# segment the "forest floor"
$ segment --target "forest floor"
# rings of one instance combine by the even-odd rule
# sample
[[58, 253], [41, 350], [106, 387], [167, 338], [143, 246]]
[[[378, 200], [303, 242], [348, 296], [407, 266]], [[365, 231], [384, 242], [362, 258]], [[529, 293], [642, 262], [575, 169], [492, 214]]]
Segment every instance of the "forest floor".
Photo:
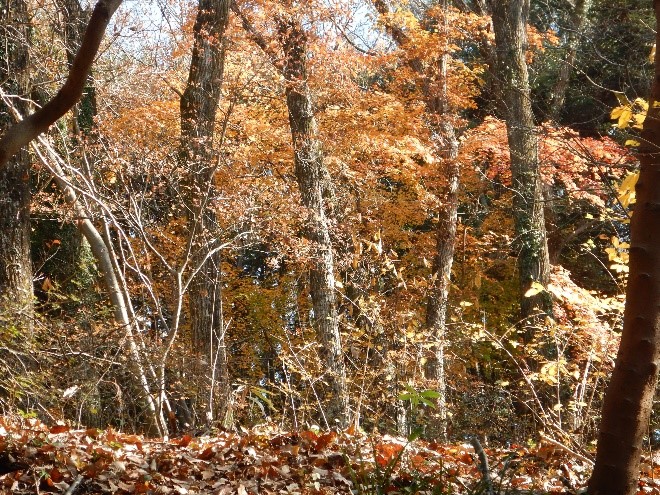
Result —
[[[311, 431], [293, 433], [280, 430], [273, 426], [264, 426], [239, 432], [222, 432], [209, 436], [183, 436], [166, 440], [97, 429], [77, 430], [64, 425], [47, 426], [34, 419], [0, 418], [0, 493], [26, 494], [59, 493], [70, 495], [87, 494], [259, 494], [386, 494], [579, 493], [586, 483], [592, 467], [589, 459], [545, 440], [533, 447], [513, 445], [506, 449], [474, 447], [471, 443], [443, 444], [385, 436], [371, 436], [355, 431], [322, 433]], [[650, 452], [644, 459], [639, 493], [660, 494], [660, 469]]]

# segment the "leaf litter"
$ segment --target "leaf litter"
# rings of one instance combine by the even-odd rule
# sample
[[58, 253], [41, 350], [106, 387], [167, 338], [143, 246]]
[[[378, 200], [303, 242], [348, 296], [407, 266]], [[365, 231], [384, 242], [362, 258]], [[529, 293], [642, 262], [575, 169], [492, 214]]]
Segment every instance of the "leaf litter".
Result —
[[[288, 432], [270, 424], [234, 432], [222, 432], [201, 436], [186, 435], [170, 439], [152, 439], [139, 435], [121, 433], [112, 429], [74, 429], [64, 424], [48, 426], [35, 419], [0, 417], [0, 493], [27, 494], [41, 493], [84, 494], [209, 494], [226, 495], [402, 493], [479, 493], [479, 487], [484, 485], [484, 471], [474, 446], [470, 443], [444, 444], [419, 440], [410, 441], [386, 435], [368, 435], [353, 428], [337, 433], [312, 431]], [[591, 468], [588, 458], [579, 459], [554, 445], [540, 443], [534, 446], [511, 445], [507, 448], [484, 448], [489, 465], [488, 472], [495, 493], [575, 493], [586, 484]], [[642, 464], [643, 472], [639, 493], [660, 494], [660, 470], [650, 454]]]

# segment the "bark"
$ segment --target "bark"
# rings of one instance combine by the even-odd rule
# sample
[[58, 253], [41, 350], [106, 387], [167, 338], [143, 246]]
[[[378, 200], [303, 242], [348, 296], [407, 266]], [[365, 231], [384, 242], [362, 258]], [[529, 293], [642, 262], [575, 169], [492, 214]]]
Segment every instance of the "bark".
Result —
[[[444, 186], [439, 193], [443, 206], [438, 213], [438, 221], [436, 227], [436, 248], [432, 270], [432, 282], [427, 302], [426, 325], [435, 341], [435, 351], [428, 369], [431, 378], [437, 382], [437, 389], [440, 394], [438, 402], [442, 435], [446, 436], [447, 411], [445, 365], [446, 326], [449, 292], [451, 284], [451, 272], [454, 258], [455, 242], [458, 220], [458, 191], [460, 180], [460, 168], [457, 160], [458, 154], [458, 142], [454, 128], [449, 119], [451, 115], [448, 107], [447, 88], [448, 55], [444, 54], [439, 61], [439, 74], [431, 74], [423, 85], [426, 110], [428, 115], [437, 156], [441, 159], [442, 174]], [[386, 23], [386, 28], [391, 37], [404, 49], [409, 40], [405, 32], [396, 26]], [[389, 11], [383, 0], [373, 0], [374, 5], [381, 15], [386, 15]], [[441, 80], [440, 91], [436, 93], [429, 91], [432, 77], [437, 77]], [[411, 68], [422, 75], [423, 68], [419, 62], [414, 60], [410, 62]], [[449, 7], [444, 0], [443, 5], [445, 10]], [[443, 27], [447, 31], [446, 23]]]
[[74, 60], [65, 83], [55, 96], [39, 110], [9, 128], [0, 139], [0, 170], [6, 168], [10, 159], [26, 145], [40, 134], [47, 131], [49, 127], [73, 107], [80, 98], [82, 94], [95, 57], [99, 48], [107, 26], [112, 16], [123, 0], [99, 0], [96, 4], [91, 16], [80, 48]]
[[[589, 483], [588, 492], [593, 495], [631, 495], [636, 494], [644, 436], [647, 431], [656, 387], [658, 367], [660, 359], [660, 108], [657, 104], [660, 100], [660, 50], [655, 54], [655, 74], [649, 104], [649, 111], [644, 124], [640, 154], [641, 169], [636, 188], [636, 202], [630, 226], [631, 245], [629, 253], [629, 272], [622, 338], [615, 366], [604, 402], [594, 471]], [[660, 26], [660, 0], [654, 0], [655, 18]], [[656, 43], [660, 45], [660, 31], [656, 30]]]
[[[76, 163], [76, 167], [84, 173], [90, 181], [93, 181], [91, 166], [92, 160], [88, 159], [86, 152], [88, 141], [94, 138], [94, 118], [97, 114], [96, 92], [93, 78], [90, 73], [80, 100], [72, 109], [73, 117], [71, 121], [71, 144], [70, 159]], [[89, 294], [94, 278], [92, 262], [93, 258], [89, 244], [80, 230], [73, 225], [63, 225], [59, 233], [64, 244], [71, 246], [72, 264], [75, 268], [73, 274], [68, 266], [65, 281], [75, 280], [75, 284], [67, 284], [67, 289], [76, 291], [80, 294]], [[91, 11], [81, 7], [79, 0], [57, 0], [56, 3], [63, 19], [61, 34], [64, 42], [68, 67], [71, 68], [77, 52], [82, 42]], [[37, 224], [36, 229], [44, 227]]]
[[[68, 66], [71, 67], [75, 58], [75, 55], [80, 47], [83, 39], [90, 12], [82, 8], [79, 0], [57, 0], [58, 7], [63, 13], [63, 34]], [[94, 125], [94, 117], [97, 113], [96, 94], [93, 79], [90, 74], [87, 80], [81, 99], [74, 107], [74, 127], [75, 134], [89, 135]]]
[[[30, 158], [27, 150], [23, 149], [8, 158], [0, 169], [0, 321], [7, 319], [7, 325], [15, 325], [20, 332], [30, 335], [33, 325], [33, 292], [32, 269], [30, 249], [30, 204], [31, 200], [30, 187]], [[26, 102], [30, 92], [29, 57], [28, 53], [29, 31], [29, 19], [26, 2], [22, 0], [0, 0], [0, 79], [3, 83], [4, 92], [10, 94], [14, 104], [25, 114], [28, 110]], [[5, 131], [12, 126], [11, 113], [5, 103], [0, 103], [0, 130]]]
[[552, 93], [552, 100], [550, 105], [549, 116], [551, 120], [556, 120], [564, 105], [565, 98], [575, 62], [577, 53], [579, 48], [584, 26], [591, 4], [591, 0], [576, 0], [572, 9], [572, 13], [570, 19], [571, 25], [567, 37], [565, 47], [565, 56], [558, 73]]
[[500, 112], [506, 120], [511, 165], [513, 197], [513, 214], [516, 239], [515, 246], [518, 252], [518, 267], [521, 295], [521, 316], [531, 327], [527, 334], [529, 340], [533, 335], [533, 327], [541, 323], [547, 315], [552, 315], [552, 303], [550, 295], [546, 290], [531, 297], [523, 297], [534, 281], [546, 287], [549, 281], [550, 269], [544, 213], [543, 191], [539, 168], [538, 143], [531, 103], [528, 72], [525, 54], [527, 47], [526, 27], [529, 10], [529, 0], [492, 0], [491, 5], [497, 55], [497, 77], [502, 89]]
[[446, 325], [449, 295], [451, 283], [451, 271], [453, 265], [458, 218], [458, 190], [460, 179], [460, 168], [457, 160], [458, 150], [458, 145], [453, 126], [449, 123], [439, 123], [440, 132], [437, 141], [442, 151], [443, 161], [444, 189], [440, 194], [444, 206], [439, 212], [436, 228], [436, 248], [433, 264], [432, 284], [427, 305], [426, 324], [434, 338], [435, 342], [434, 370], [432, 378], [437, 382], [437, 389], [440, 394], [438, 401], [438, 407], [441, 423], [440, 428], [443, 436], [447, 435], [447, 413], [445, 361], [446, 335]]
[[313, 247], [310, 271], [310, 293], [313, 305], [315, 330], [320, 344], [319, 351], [328, 374], [326, 380], [328, 384], [326, 420], [331, 424], [337, 422], [342, 426], [348, 425], [349, 418], [348, 394], [336, 303], [335, 290], [333, 249], [330, 233], [330, 220], [326, 211], [331, 209], [325, 200], [331, 195], [331, 187], [314, 116], [311, 96], [307, 81], [307, 35], [297, 19], [289, 17], [278, 19], [278, 28], [281, 45], [284, 53], [283, 73], [286, 83], [286, 98], [294, 150], [294, 167], [302, 201], [307, 213], [306, 235]]
[[[222, 411], [229, 394], [229, 378], [222, 311], [220, 257], [219, 251], [207, 257], [209, 247], [217, 233], [217, 219], [210, 203], [213, 192], [213, 180], [216, 164], [213, 148], [213, 141], [217, 109], [221, 93], [225, 59], [224, 34], [228, 23], [230, 0], [200, 0], [194, 28], [194, 43], [187, 86], [180, 99], [181, 127], [180, 159], [183, 167], [189, 174], [187, 189], [188, 229], [193, 242], [192, 264], [194, 268], [201, 266], [190, 284], [189, 301], [193, 348], [202, 354], [202, 363], [208, 364], [203, 371], [211, 378], [211, 388], [218, 379]], [[215, 415], [210, 393], [206, 420], [211, 421]]]

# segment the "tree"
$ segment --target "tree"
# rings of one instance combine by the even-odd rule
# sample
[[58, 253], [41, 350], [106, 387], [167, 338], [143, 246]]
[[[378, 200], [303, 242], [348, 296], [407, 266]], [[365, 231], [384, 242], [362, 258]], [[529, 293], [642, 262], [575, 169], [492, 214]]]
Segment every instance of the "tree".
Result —
[[[33, 262], [41, 268], [34, 278], [43, 285], [52, 281], [59, 282], [59, 290], [68, 291], [74, 289], [74, 293], [80, 296], [80, 302], [90, 303], [95, 299], [90, 288], [95, 278], [93, 258], [89, 245], [80, 229], [76, 227], [76, 222], [62, 223], [49, 218], [44, 219], [37, 217], [33, 222]], [[88, 151], [94, 142], [94, 118], [97, 114], [96, 90], [93, 76], [90, 72], [81, 100], [73, 107], [69, 121], [69, 135], [61, 135], [61, 146], [67, 147], [66, 154], [77, 170], [81, 171], [86, 181], [93, 181], [93, 158]], [[67, 68], [70, 68], [82, 41], [91, 10], [82, 7], [79, 0], [57, 0], [56, 5], [62, 19], [62, 25], [58, 33], [62, 39], [66, 53]], [[61, 241], [56, 252], [49, 250], [45, 253], [45, 261], [35, 254], [35, 243], [42, 239], [51, 240], [56, 238]], [[37, 93], [38, 97], [46, 98], [46, 95]], [[75, 219], [79, 222], [83, 219]]]
[[527, 41], [527, 20], [529, 13], [529, 0], [505, 0], [491, 2], [497, 57], [496, 68], [502, 95], [500, 110], [506, 121], [511, 163], [512, 185], [515, 192], [513, 200], [513, 212], [516, 239], [515, 244], [518, 257], [518, 271], [521, 293], [521, 315], [527, 324], [539, 324], [539, 316], [552, 315], [552, 302], [548, 291], [540, 290], [528, 297], [524, 296], [535, 282], [546, 288], [549, 281], [550, 268], [545, 225], [543, 190], [540, 174], [537, 137], [531, 103], [528, 71], [526, 59]]
[[[458, 160], [458, 142], [453, 124], [448, 95], [449, 47], [448, 4], [446, 0], [442, 4], [442, 25], [439, 29], [432, 20], [428, 24], [442, 33], [442, 46], [440, 54], [436, 54], [437, 62], [429, 64], [437, 69], [437, 73], [426, 74], [423, 62], [416, 58], [409, 59], [409, 64], [422, 80], [420, 84], [434, 147], [440, 160], [441, 189], [438, 193], [442, 206], [438, 214], [438, 220], [435, 228], [436, 250], [433, 257], [430, 294], [427, 301], [426, 324], [435, 342], [435, 351], [430, 368], [432, 377], [437, 383], [441, 421], [441, 430], [446, 436], [446, 421], [447, 417], [445, 364], [446, 324], [449, 294], [458, 220], [460, 168]], [[386, 28], [393, 39], [403, 48], [414, 50], [415, 47], [404, 30], [390, 22], [386, 22]], [[374, 0], [373, 4], [382, 16], [390, 14], [389, 9], [383, 0]]]
[[550, 116], [553, 121], [562, 111], [567, 91], [579, 48], [582, 41], [585, 21], [587, 20], [589, 10], [591, 6], [591, 0], [577, 0], [574, 4], [570, 6], [571, 10], [569, 18], [570, 24], [567, 31], [565, 43], [565, 52], [564, 59], [561, 63], [554, 86], [552, 90], [552, 99], [550, 105]]
[[[82, 7], [79, 0], [57, 0], [58, 8], [62, 11], [63, 19], [63, 34], [66, 52], [67, 63], [69, 67], [72, 65], [76, 54], [81, 45], [88, 20], [90, 12]], [[80, 101], [75, 107], [74, 115], [75, 119], [75, 123], [74, 132], [77, 134], [88, 135], [93, 127], [93, 117], [97, 114], [96, 103], [96, 94], [95, 89], [91, 75], [88, 79]]]
[[[23, 151], [24, 147], [36, 139], [69, 110], [74, 106], [81, 96], [106, 29], [112, 16], [121, 4], [121, 0], [100, 0], [94, 7], [80, 46], [72, 62], [65, 83], [55, 96], [36, 112], [22, 119], [17, 107], [12, 105], [8, 107], [19, 121], [7, 129], [0, 140], [0, 173], [6, 169], [15, 155]], [[167, 434], [167, 427], [161, 417], [162, 410], [154, 401], [131, 327], [132, 323], [127, 312], [127, 303], [124, 292], [116, 276], [115, 267], [116, 262], [109, 253], [107, 242], [89, 219], [89, 213], [79, 204], [74, 190], [69, 186], [59, 165], [55, 162], [52, 166], [52, 170], [68, 201], [73, 205], [78, 217], [82, 219], [79, 228], [88, 241], [99, 265], [113, 305], [115, 320], [123, 326], [129, 341], [129, 347], [138, 368], [138, 380], [145, 393], [152, 420], [153, 433]], [[51, 158], [57, 158], [54, 150], [50, 149]]]
[[285, 0], [276, 10], [275, 20], [278, 40], [283, 56], [282, 60], [261, 33], [257, 32], [245, 14], [232, 1], [232, 8], [241, 19], [243, 26], [252, 39], [269, 57], [284, 78], [286, 101], [294, 154], [294, 169], [302, 204], [305, 210], [305, 237], [312, 246], [309, 273], [309, 291], [313, 307], [315, 331], [320, 345], [319, 352], [321, 360], [326, 369], [327, 391], [324, 395], [327, 400], [327, 410], [323, 413], [327, 424], [337, 423], [344, 426], [348, 423], [350, 415], [345, 367], [335, 292], [335, 264], [330, 228], [332, 209], [332, 182], [326, 166], [317, 125], [311, 91], [308, 84], [308, 34], [302, 25], [300, 8]]
[[332, 184], [325, 164], [321, 143], [319, 139], [310, 90], [308, 84], [307, 49], [308, 37], [296, 13], [286, 12], [277, 19], [279, 40], [284, 54], [282, 73], [285, 79], [285, 91], [294, 151], [294, 167], [303, 205], [306, 209], [306, 236], [313, 245], [310, 273], [310, 291], [314, 312], [314, 323], [320, 344], [321, 359], [327, 368], [328, 395], [329, 399], [326, 419], [331, 424], [336, 422], [345, 427], [349, 420], [348, 394], [335, 291], [335, 267], [329, 216]]
[[[221, 258], [219, 250], [214, 247], [217, 243], [218, 221], [212, 205], [214, 192], [213, 181], [217, 165], [217, 158], [213, 145], [217, 109], [221, 93], [224, 69], [225, 47], [224, 34], [228, 24], [230, 0], [200, 0], [194, 27], [194, 42], [187, 85], [180, 99], [181, 139], [179, 154], [181, 165], [188, 175], [186, 196], [189, 237], [194, 255], [191, 260], [192, 269], [196, 271], [189, 289], [189, 302], [193, 348], [201, 353], [203, 361], [210, 365], [203, 367], [203, 372], [210, 375], [212, 389], [217, 378], [222, 402], [228, 398], [229, 384], [224, 322], [222, 317]], [[208, 403], [207, 422], [213, 419], [213, 399]]]
[[[33, 288], [30, 243], [30, 159], [27, 149], [21, 149], [6, 158], [5, 163], [0, 164], [0, 318], [5, 319], [11, 317], [20, 330], [31, 332], [33, 316]], [[11, 103], [19, 107], [23, 114], [27, 113], [30, 92], [29, 53], [30, 24], [27, 2], [23, 0], [7, 0], [0, 2], [0, 36], [1, 40], [0, 57], [2, 64], [0, 68], [0, 79], [3, 83], [3, 89], [13, 101]], [[0, 130], [6, 132], [12, 125], [11, 113], [6, 103], [0, 103]]]
[[39, 110], [7, 129], [0, 140], [0, 169], [4, 169], [13, 156], [17, 153], [27, 144], [43, 132], [47, 131], [49, 127], [75, 105], [82, 95], [90, 70], [104, 35], [107, 26], [113, 14], [121, 4], [122, 0], [100, 0], [96, 4], [92, 13], [80, 48], [75, 57], [66, 80], [64, 84], [57, 94]]
[[[660, 357], [660, 98], [660, 53], [655, 51], [655, 76], [651, 90], [648, 113], [644, 122], [640, 152], [640, 172], [636, 187], [636, 202], [630, 226], [629, 271], [623, 329], [619, 351], [604, 402], [594, 471], [589, 483], [589, 493], [593, 495], [631, 495], [636, 493], [644, 435], [646, 434], [653, 403]], [[660, 2], [656, 0], [653, 4], [658, 25], [660, 25]], [[660, 31], [656, 30], [656, 44], [660, 44]]]

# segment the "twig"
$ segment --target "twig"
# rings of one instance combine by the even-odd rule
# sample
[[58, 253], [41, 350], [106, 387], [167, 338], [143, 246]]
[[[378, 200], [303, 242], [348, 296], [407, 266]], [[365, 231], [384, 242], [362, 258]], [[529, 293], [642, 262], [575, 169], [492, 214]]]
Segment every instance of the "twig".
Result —
[[567, 446], [562, 444], [558, 441], [548, 436], [545, 433], [541, 432], [540, 433], [541, 440], [546, 442], [570, 454], [576, 458], [585, 462], [591, 466], [595, 465], [594, 464], [593, 460], [573, 450]]
[[487, 457], [481, 444], [476, 436], [472, 435], [469, 439], [470, 443], [474, 448], [479, 460], [479, 469], [482, 475], [482, 480], [484, 481], [486, 488], [486, 495], [494, 495], [493, 486], [490, 474]]
[[69, 487], [64, 494], [65, 495], [73, 495], [78, 488], [82, 482], [84, 478], [83, 475], [78, 475], [71, 485]]

